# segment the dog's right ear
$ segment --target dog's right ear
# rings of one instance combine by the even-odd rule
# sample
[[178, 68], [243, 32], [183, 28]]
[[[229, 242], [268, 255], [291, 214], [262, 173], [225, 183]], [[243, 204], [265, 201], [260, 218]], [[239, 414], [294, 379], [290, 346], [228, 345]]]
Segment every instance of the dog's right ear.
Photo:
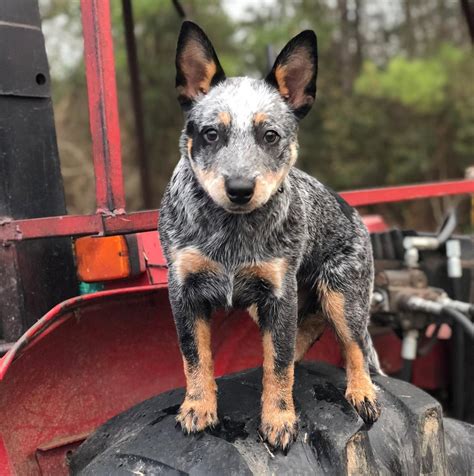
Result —
[[211, 87], [222, 81], [226, 78], [211, 42], [201, 28], [193, 22], [185, 21], [182, 25], [178, 40], [176, 56], [176, 86], [178, 93], [178, 99], [184, 110], [189, 109], [196, 97], [200, 94], [206, 94]]

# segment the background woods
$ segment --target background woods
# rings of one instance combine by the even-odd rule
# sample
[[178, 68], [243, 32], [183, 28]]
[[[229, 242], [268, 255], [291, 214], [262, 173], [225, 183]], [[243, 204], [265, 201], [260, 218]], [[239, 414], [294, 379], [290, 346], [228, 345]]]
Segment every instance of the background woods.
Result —
[[[315, 106], [301, 126], [299, 166], [337, 190], [393, 184], [411, 183], [462, 177], [467, 166], [472, 165], [474, 146], [474, 63], [468, 30], [459, 0], [320, 0], [212, 1], [182, 0], [182, 5], [188, 18], [198, 22], [211, 37], [227, 75], [264, 76], [270, 62], [289, 38], [305, 28], [314, 28], [318, 34], [319, 52], [318, 92]], [[69, 213], [93, 212], [93, 178], [85, 80], [83, 67], [79, 1], [40, 0], [52, 74], [57, 130]], [[177, 145], [182, 119], [174, 89], [174, 57], [176, 40], [181, 20], [171, 0], [133, 0], [133, 9], [143, 97], [145, 140], [150, 163], [147, 177], [151, 186], [151, 208], [157, 208], [164, 188], [178, 159]], [[129, 211], [144, 207], [138, 162], [122, 16], [121, 2], [113, 0], [112, 7], [125, 179]], [[421, 228], [433, 228], [438, 223], [447, 204], [436, 200], [377, 208], [393, 224]]]

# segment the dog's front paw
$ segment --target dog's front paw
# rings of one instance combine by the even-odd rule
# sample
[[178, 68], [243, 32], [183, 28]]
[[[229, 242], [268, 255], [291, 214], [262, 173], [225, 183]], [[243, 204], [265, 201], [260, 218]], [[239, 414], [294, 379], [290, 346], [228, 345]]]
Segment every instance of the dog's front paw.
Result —
[[296, 439], [298, 432], [298, 421], [295, 413], [288, 411], [279, 411], [273, 413], [265, 418], [262, 417], [262, 420], [260, 428], [260, 433], [263, 439], [269, 443], [272, 448], [277, 450], [279, 449], [286, 453], [291, 445]]
[[359, 388], [354, 388], [348, 387], [345, 394], [346, 398], [353, 406], [357, 412], [366, 424], [371, 424], [378, 420], [381, 412], [380, 406], [377, 400], [375, 387], [371, 382], [367, 382]]
[[181, 425], [183, 432], [187, 434], [199, 432], [208, 427], [212, 428], [218, 423], [217, 412], [217, 406], [215, 398], [192, 400], [186, 398], [181, 406], [176, 418], [177, 422]]

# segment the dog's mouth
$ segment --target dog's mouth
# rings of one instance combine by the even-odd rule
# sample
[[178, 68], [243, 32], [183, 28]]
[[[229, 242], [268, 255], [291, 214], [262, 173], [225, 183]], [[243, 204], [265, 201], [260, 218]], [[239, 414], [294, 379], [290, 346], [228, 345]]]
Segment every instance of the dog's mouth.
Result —
[[256, 207], [249, 203], [244, 205], [228, 204], [223, 207], [228, 213], [237, 214], [247, 214], [253, 211]]

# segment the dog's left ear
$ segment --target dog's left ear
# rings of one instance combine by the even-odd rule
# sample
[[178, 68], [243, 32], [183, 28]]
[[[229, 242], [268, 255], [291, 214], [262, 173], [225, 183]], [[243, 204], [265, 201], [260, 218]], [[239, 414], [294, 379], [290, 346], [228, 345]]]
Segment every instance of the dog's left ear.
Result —
[[315, 32], [310, 30], [305, 30], [291, 40], [279, 54], [271, 71], [266, 78], [266, 82], [278, 89], [281, 95], [287, 102], [296, 116], [300, 119], [304, 117], [309, 111], [314, 101], [316, 93], [316, 88], [317, 66], [318, 61], [317, 54], [317, 40]]
[[178, 93], [178, 99], [184, 110], [189, 109], [196, 97], [201, 93], [206, 94], [210, 88], [225, 79], [225, 74], [220, 64], [215, 51], [209, 39], [200, 27], [194, 23], [186, 20], [182, 25], [178, 40], [176, 56], [176, 86]]

